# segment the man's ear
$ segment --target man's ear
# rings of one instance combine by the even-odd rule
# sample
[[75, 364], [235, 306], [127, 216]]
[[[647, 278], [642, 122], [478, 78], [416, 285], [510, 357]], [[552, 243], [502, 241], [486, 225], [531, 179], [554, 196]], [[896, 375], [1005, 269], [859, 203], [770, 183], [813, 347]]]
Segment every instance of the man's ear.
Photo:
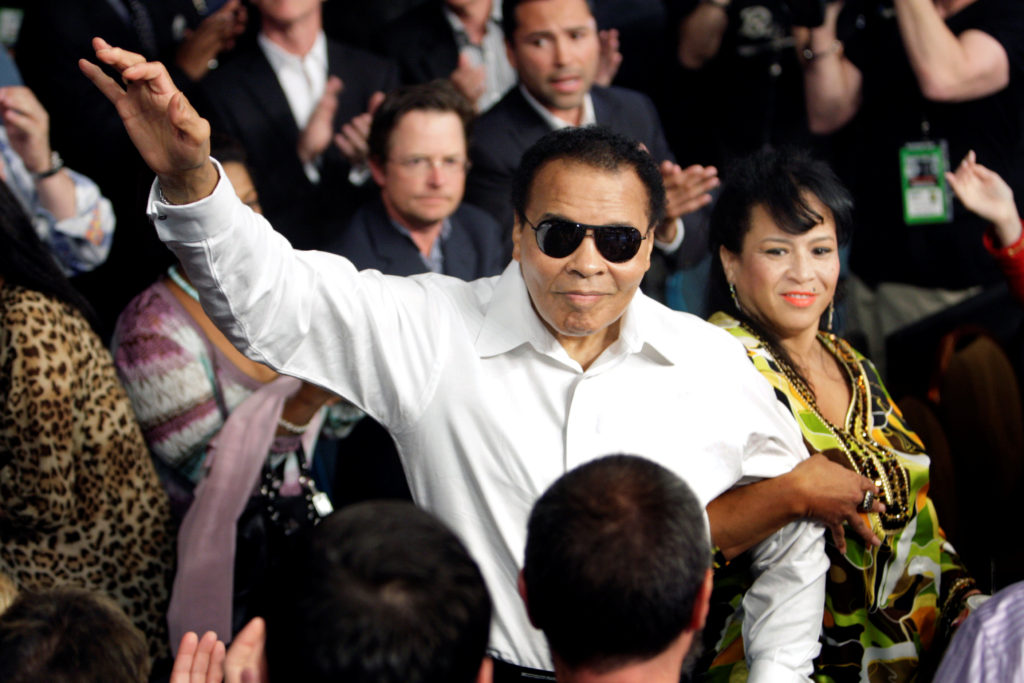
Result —
[[704, 579], [697, 593], [695, 601], [689, 629], [695, 631], [703, 630], [709, 609], [709, 604], [713, 586], [713, 571], [710, 567], [706, 572]]
[[517, 215], [514, 220], [512, 238], [513, 246], [512, 258], [516, 261], [521, 261], [521, 243], [523, 232], [523, 225], [520, 218]]
[[383, 187], [385, 183], [385, 173], [383, 165], [380, 160], [373, 157], [368, 158], [368, 164], [372, 177], [379, 187]]
[[492, 683], [493, 679], [493, 661], [489, 656], [485, 656], [483, 659], [476, 679], [477, 683]]
[[526, 584], [524, 574], [521, 569], [518, 575], [517, 585], [519, 594], [524, 604], [528, 616], [532, 625], [537, 628], [537, 626], [533, 619], [530, 608], [529, 603]]

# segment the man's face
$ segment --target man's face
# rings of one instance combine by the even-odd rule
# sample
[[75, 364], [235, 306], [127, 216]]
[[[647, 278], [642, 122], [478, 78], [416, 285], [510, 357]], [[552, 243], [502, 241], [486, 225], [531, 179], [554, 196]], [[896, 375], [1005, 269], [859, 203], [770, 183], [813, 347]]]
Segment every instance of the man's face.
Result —
[[521, 83], [543, 105], [555, 113], [573, 110], [581, 106], [585, 95], [592, 87], [598, 68], [599, 44], [596, 22], [584, 0], [527, 0], [516, 7], [517, 28], [513, 36], [507, 37], [509, 60], [518, 72]]
[[279, 26], [286, 26], [320, 13], [322, 0], [253, 0], [253, 5], [258, 9], [263, 20]]
[[561, 218], [592, 225], [628, 225], [638, 228], [646, 237], [634, 258], [622, 263], [609, 262], [598, 252], [593, 238], [588, 235], [572, 254], [563, 258], [546, 256], [540, 249], [533, 229], [517, 220], [513, 234], [514, 248], [513, 257], [518, 261], [535, 310], [546, 325], [560, 341], [568, 337], [584, 337], [612, 330], [617, 337], [619, 320], [633, 297], [649, 265], [653, 239], [648, 233], [648, 190], [633, 170], [628, 168], [615, 172], [556, 159], [542, 166], [534, 177], [525, 213], [528, 220], [534, 225], [547, 218]]
[[414, 110], [402, 116], [390, 135], [388, 159], [371, 161], [371, 170], [382, 191], [382, 198], [390, 216], [412, 231], [433, 226], [453, 213], [462, 201], [465, 185], [467, 153], [463, 125], [458, 115], [453, 112]]

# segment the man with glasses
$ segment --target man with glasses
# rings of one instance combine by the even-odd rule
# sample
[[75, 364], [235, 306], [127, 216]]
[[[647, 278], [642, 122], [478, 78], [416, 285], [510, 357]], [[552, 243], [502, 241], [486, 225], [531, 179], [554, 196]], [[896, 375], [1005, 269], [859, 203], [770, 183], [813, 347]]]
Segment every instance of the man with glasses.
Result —
[[[453, 527], [479, 563], [495, 605], [489, 652], [502, 663], [502, 680], [516, 680], [553, 668], [543, 635], [531, 626], [516, 589], [530, 507], [543, 491], [567, 470], [609, 452], [640, 453], [685, 478], [703, 505], [735, 483], [786, 473], [806, 455], [796, 423], [781, 411], [770, 389], [728, 335], [693, 316], [670, 311], [636, 291], [651, 258], [652, 231], [664, 216], [665, 198], [658, 165], [635, 142], [595, 127], [549, 133], [525, 154], [513, 188], [516, 219], [514, 260], [500, 276], [468, 282], [432, 273], [403, 278], [356, 270], [349, 261], [332, 254], [296, 251], [261, 218], [241, 205], [209, 154], [208, 127], [176, 89], [161, 66], [96, 40], [97, 59], [118, 69], [128, 90], [83, 59], [82, 69], [116, 106], [144, 159], [157, 174], [149, 209], [159, 234], [185, 266], [211, 318], [242, 351], [280, 371], [314, 382], [348, 399], [387, 426], [396, 441], [415, 501]], [[826, 563], [820, 526], [798, 520], [758, 546], [752, 561], [757, 580], [745, 599], [744, 641], [753, 681], [804, 680], [817, 653]]]
[[388, 95], [376, 112], [368, 136], [370, 170], [381, 191], [379, 196], [359, 209], [330, 251], [345, 256], [359, 269], [373, 268], [390, 275], [410, 275], [426, 272], [441, 273], [468, 280], [500, 274], [507, 262], [503, 257], [500, 226], [483, 211], [461, 203], [466, 183], [468, 130], [474, 116], [472, 105], [446, 79], [399, 88]]

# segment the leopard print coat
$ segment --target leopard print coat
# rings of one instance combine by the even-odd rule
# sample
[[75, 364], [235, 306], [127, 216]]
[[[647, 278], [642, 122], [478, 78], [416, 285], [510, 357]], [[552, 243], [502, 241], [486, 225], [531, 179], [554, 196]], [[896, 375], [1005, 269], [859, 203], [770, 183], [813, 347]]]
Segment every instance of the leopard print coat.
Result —
[[59, 585], [73, 585], [108, 593], [146, 635], [153, 658], [169, 656], [165, 616], [173, 567], [173, 538], [168, 501], [160, 485], [130, 403], [117, 378], [110, 355], [84, 318], [73, 308], [37, 292], [9, 285], [0, 287], [0, 413], [0, 572], [9, 575], [20, 589], [43, 589]]

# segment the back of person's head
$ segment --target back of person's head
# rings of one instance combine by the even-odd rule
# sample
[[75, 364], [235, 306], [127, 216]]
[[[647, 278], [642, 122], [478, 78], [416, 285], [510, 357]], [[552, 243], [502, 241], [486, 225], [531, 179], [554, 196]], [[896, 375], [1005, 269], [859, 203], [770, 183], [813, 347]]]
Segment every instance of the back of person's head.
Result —
[[559, 129], [546, 134], [525, 151], [512, 180], [511, 195], [515, 217], [521, 221], [526, 221], [526, 208], [529, 201], [534, 179], [542, 167], [551, 162], [560, 161], [615, 173], [633, 171], [647, 190], [649, 228], [659, 224], [664, 219], [666, 199], [664, 186], [657, 164], [648, 152], [641, 147], [639, 142], [600, 126], [584, 126]]
[[710, 565], [711, 554], [702, 507], [689, 486], [666, 468], [636, 456], [614, 455], [591, 461], [563, 475], [537, 501], [529, 518], [523, 578], [527, 607], [532, 622], [544, 632], [554, 657], [569, 668], [604, 672], [653, 658], [663, 652], [691, 626]]
[[282, 599], [267, 617], [267, 659], [271, 681], [371, 683], [468, 683], [476, 680], [485, 656], [491, 613], [491, 602], [480, 571], [459, 539], [436, 518], [406, 502], [378, 501], [349, 506], [323, 521], [313, 532], [308, 552], [297, 559], [280, 589]]
[[5, 284], [21, 286], [45, 294], [76, 308], [91, 322], [96, 321], [92, 309], [81, 294], [72, 286], [61, 270], [54, 256], [39, 238], [24, 208], [4, 181], [0, 183], [0, 274]]
[[382, 163], [389, 157], [391, 134], [404, 116], [412, 111], [423, 111], [455, 114], [462, 123], [465, 144], [468, 148], [470, 133], [475, 116], [474, 105], [447, 79], [438, 79], [425, 83], [402, 86], [388, 93], [374, 114], [367, 140], [370, 158], [378, 163]]
[[148, 680], [150, 664], [145, 638], [118, 606], [105, 596], [82, 589], [69, 587], [40, 592], [22, 592], [0, 617], [0, 681], [7, 683], [138, 683]]

